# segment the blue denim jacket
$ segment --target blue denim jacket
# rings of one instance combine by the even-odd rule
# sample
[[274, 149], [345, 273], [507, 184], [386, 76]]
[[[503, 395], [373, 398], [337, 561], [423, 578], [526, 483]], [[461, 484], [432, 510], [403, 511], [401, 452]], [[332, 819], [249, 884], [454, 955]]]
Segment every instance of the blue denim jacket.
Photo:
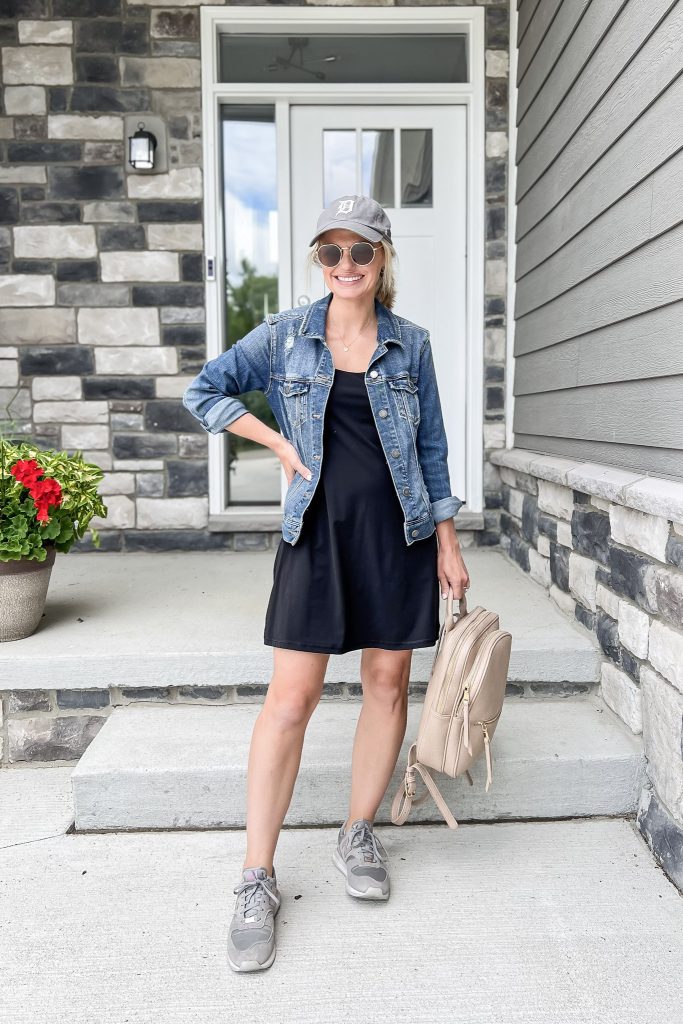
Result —
[[[263, 392], [284, 435], [292, 442], [302, 462], [313, 473], [310, 482], [297, 472], [287, 490], [283, 509], [282, 536], [293, 545], [299, 538], [304, 514], [310, 503], [322, 471], [324, 414], [335, 371], [332, 355], [324, 339], [328, 307], [332, 297], [332, 293], [310, 304], [271, 314], [225, 352], [207, 362], [185, 391], [181, 401], [209, 433], [218, 434], [248, 410], [237, 396], [257, 389]], [[404, 516], [404, 532], [407, 545], [432, 535], [436, 523], [456, 515], [464, 501], [451, 493], [447, 456], [448, 447], [429, 337], [429, 332], [395, 313], [375, 299], [379, 342], [372, 356], [364, 378], [380, 440]]]

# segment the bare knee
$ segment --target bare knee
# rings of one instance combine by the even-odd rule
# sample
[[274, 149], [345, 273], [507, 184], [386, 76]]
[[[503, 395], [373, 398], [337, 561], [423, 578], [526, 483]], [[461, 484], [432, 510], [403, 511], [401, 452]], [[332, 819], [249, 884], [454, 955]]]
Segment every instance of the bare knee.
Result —
[[321, 697], [328, 656], [312, 654], [308, 652], [286, 651], [276, 648], [275, 669], [264, 705], [264, 711], [276, 727], [286, 729], [303, 725], [308, 721]]
[[410, 658], [382, 658], [376, 656], [363, 666], [362, 675], [363, 695], [391, 710], [407, 705], [407, 696], [410, 666]]
[[297, 686], [290, 689], [280, 688], [272, 690], [272, 682], [264, 707], [264, 711], [276, 727], [283, 729], [304, 725], [311, 716], [320, 699], [320, 687]]

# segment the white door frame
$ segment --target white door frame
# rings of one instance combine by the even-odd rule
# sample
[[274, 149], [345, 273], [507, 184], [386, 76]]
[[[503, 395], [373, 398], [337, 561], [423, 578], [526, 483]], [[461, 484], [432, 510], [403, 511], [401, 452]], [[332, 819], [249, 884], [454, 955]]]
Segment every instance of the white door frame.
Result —
[[[201, 49], [205, 267], [213, 260], [214, 274], [205, 280], [207, 359], [217, 357], [224, 349], [224, 265], [221, 235], [223, 224], [223, 193], [220, 171], [221, 142], [219, 128], [219, 107], [224, 102], [274, 103], [278, 150], [289, 152], [289, 105], [296, 103], [344, 103], [463, 104], [467, 109], [467, 336], [466, 340], [467, 410], [467, 512], [483, 512], [483, 413], [485, 254], [485, 86], [484, 7], [281, 7], [201, 7]], [[367, 85], [363, 84], [275, 83], [242, 84], [218, 82], [219, 32], [250, 33], [328, 34], [336, 30], [363, 35], [396, 32], [428, 33], [462, 31], [468, 38], [469, 83]], [[266, 511], [265, 507], [226, 509], [225, 435], [209, 435], [209, 516], [225, 522], [233, 512], [243, 520], [245, 514]], [[278, 174], [279, 248], [282, 255], [279, 288], [280, 308], [289, 308], [292, 285], [290, 271], [291, 237], [289, 229], [290, 193], [290, 171], [288, 161]], [[447, 381], [439, 381], [442, 395], [447, 394]]]

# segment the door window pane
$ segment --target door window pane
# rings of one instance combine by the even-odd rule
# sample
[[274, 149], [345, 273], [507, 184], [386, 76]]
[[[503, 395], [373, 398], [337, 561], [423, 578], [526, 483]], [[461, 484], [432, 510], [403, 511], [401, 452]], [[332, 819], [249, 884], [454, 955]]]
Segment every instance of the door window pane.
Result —
[[432, 129], [401, 129], [401, 207], [417, 206], [424, 207], [432, 207], [432, 185], [433, 177], [432, 154]]
[[324, 206], [328, 205], [337, 197], [346, 194], [354, 194], [358, 191], [356, 187], [357, 175], [357, 147], [355, 130], [324, 129], [323, 134], [323, 167], [324, 189]]
[[362, 133], [362, 194], [371, 197], [385, 207], [394, 207], [394, 129], [365, 129]]
[[220, 37], [220, 81], [248, 83], [394, 83], [457, 83], [469, 81], [467, 57], [467, 35], [463, 33], [446, 33], [322, 34], [295, 36], [290, 32], [274, 35], [223, 32]]
[[[224, 210], [224, 235], [226, 282], [226, 336], [228, 348], [261, 322], [266, 314], [278, 310], [278, 277], [277, 230], [278, 224], [274, 106], [227, 105], [222, 108], [222, 139]], [[225, 448], [228, 465], [228, 504], [281, 505], [281, 463], [269, 448], [228, 432]], [[263, 392], [254, 391], [240, 396], [247, 409], [275, 430], [280, 429]]]

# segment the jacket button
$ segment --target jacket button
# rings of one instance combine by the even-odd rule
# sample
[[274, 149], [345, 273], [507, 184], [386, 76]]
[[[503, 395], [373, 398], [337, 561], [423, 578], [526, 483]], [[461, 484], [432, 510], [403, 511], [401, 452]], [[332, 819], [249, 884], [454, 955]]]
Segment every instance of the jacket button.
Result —
[[371, 371], [370, 372], [370, 377], [375, 378], [378, 376], [378, 372], [377, 370], [373, 370]]
[[319, 454], [315, 454], [314, 453], [313, 458], [317, 460], [320, 459], [320, 455]]
[[391, 453], [392, 457], [397, 458], [401, 455], [399, 449], [394, 448], [396, 449], [392, 449]]
[[414, 529], [411, 531], [411, 535], [414, 537], [418, 535], [419, 534], [419, 530], [418, 529]]
[[410, 495], [411, 492], [409, 487], [404, 487], [403, 490], [403, 494], [406, 495]]
[[379, 412], [380, 417], [385, 418], [387, 417], [388, 413], [387, 409], [382, 408]]

